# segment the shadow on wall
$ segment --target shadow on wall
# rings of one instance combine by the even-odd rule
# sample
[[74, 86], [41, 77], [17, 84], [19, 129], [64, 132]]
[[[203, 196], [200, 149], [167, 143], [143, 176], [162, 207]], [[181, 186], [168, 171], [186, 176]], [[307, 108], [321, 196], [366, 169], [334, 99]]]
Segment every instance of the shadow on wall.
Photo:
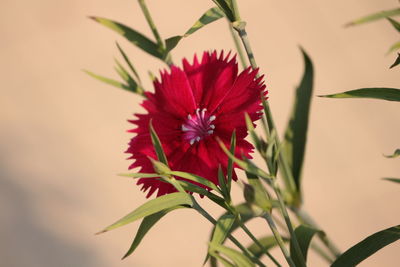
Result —
[[62, 239], [54, 234], [35, 218], [39, 216], [32, 210], [32, 198], [22, 187], [13, 181], [14, 176], [7, 173], [7, 169], [1, 166], [0, 193], [1, 221], [0, 234], [1, 238], [0, 245], [0, 266], [17, 267], [28, 266], [32, 267], [71, 266], [101, 266], [95, 259], [95, 255], [88, 249], [83, 247], [78, 244]]
[[[44, 212], [35, 211], [35, 206], [38, 202], [34, 194], [29, 186], [35, 182], [35, 178], [39, 175], [35, 170], [30, 170], [24, 165], [22, 160], [20, 169], [7, 163], [13, 162], [25, 152], [16, 144], [15, 140], [5, 138], [10, 142], [3, 142], [0, 147], [1, 154], [0, 163], [0, 266], [15, 267], [21, 267], [25, 266], [34, 267], [51, 267], [58, 266], [62, 267], [79, 266], [102, 266], [96, 258], [96, 253], [89, 248], [72, 240], [66, 240], [53, 231], [54, 227], [50, 228], [46, 226], [52, 222], [43, 217]], [[45, 190], [40, 190], [39, 194], [53, 193]], [[56, 194], [58, 198], [66, 197], [61, 194]], [[56, 209], [56, 212], [62, 213], [62, 209]], [[27, 181], [25, 186], [24, 181]]]

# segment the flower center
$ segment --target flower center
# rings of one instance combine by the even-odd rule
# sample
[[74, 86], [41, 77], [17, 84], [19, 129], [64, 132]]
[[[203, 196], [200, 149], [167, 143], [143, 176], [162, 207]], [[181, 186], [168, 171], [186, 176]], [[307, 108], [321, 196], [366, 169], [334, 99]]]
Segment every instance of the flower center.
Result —
[[212, 123], [216, 118], [214, 115], [210, 116], [205, 108], [200, 111], [199, 107], [193, 115], [189, 114], [185, 123], [183, 123], [181, 128], [184, 133], [183, 135], [184, 139], [192, 145], [196, 142], [198, 142], [209, 135], [213, 134], [215, 127]]

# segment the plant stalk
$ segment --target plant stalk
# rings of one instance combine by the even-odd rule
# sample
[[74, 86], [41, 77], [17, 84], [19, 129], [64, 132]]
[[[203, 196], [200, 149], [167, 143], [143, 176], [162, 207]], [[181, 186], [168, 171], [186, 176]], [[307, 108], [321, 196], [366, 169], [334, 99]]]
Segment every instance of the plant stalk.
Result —
[[[291, 222], [285, 205], [281, 196], [281, 193], [274, 180], [272, 185], [278, 199], [282, 214], [284, 218], [286, 223], [297, 255], [299, 259], [302, 259], [303, 266], [305, 266], [304, 256], [302, 255], [298, 241], [294, 233], [293, 227]], [[238, 22], [234, 27], [238, 32], [244, 46], [249, 59], [251, 65], [254, 70], [258, 67], [249, 41], [247, 33], [245, 29], [245, 22]], [[286, 159], [282, 153], [279, 153], [279, 161], [282, 166], [282, 172], [284, 179], [285, 183], [291, 194], [294, 194], [296, 191], [295, 187], [294, 180], [288, 167], [289, 166]], [[270, 109], [267, 101], [265, 105], [267, 113], [266, 115], [269, 128], [272, 130], [270, 131], [276, 130], [276, 129]], [[276, 138], [276, 143], [279, 148], [280, 142], [277, 136]]]
[[279, 232], [270, 214], [266, 213], [262, 216], [265, 218], [269, 225], [280, 248], [286, 260], [290, 267], [296, 267], [296, 266], [291, 258], [289, 253]]
[[160, 35], [158, 31], [152, 18], [145, 2], [145, 0], [138, 0], [140, 6], [148, 24], [151, 29], [154, 36], [159, 46], [160, 47], [164, 48], [164, 44]]
[[[279, 153], [279, 161], [278, 161], [282, 171], [282, 175], [284, 179], [285, 185], [289, 192], [292, 197], [297, 194], [296, 186], [287, 160], [282, 153]], [[233, 26], [237, 31], [245, 49], [250, 63], [253, 69], [257, 69], [258, 67], [248, 37], [245, 27], [245, 22], [238, 22], [238, 24]], [[275, 124], [273, 118], [271, 110], [267, 101], [265, 101], [265, 107], [267, 122], [270, 132], [276, 130]], [[279, 147], [281, 143], [278, 136], [276, 134], [276, 147]]]
[[[258, 265], [262, 267], [266, 267], [266, 265], [264, 264], [256, 257], [246, 248], [234, 237], [230, 234], [228, 234], [228, 238], [248, 257], [254, 262], [258, 264]], [[192, 196], [193, 204], [193, 208], [214, 225], [216, 225], [217, 221], [205, 210], [200, 206], [196, 200]]]
[[250, 231], [244, 223], [239, 219], [240, 223], [239, 221], [240, 226], [245, 232], [253, 241], [271, 260], [272, 261], [273, 261], [276, 266], [281, 267], [281, 266], [279, 263], [269, 252], [259, 241]]
[[247, 62], [244, 53], [237, 35], [230, 24], [229, 22], [229, 30], [232, 36], [236, 50], [239, 56], [240, 61], [243, 69], [246, 69], [247, 67]]
[[296, 236], [294, 232], [293, 226], [291, 222], [290, 218], [283, 200], [281, 196], [281, 193], [276, 183], [276, 181], [273, 181], [272, 186], [278, 200], [282, 215], [283, 216], [290, 234], [291, 240], [293, 244], [295, 252], [296, 252], [297, 256], [301, 263], [303, 267], [307, 266], [306, 265], [303, 254], [302, 253]]

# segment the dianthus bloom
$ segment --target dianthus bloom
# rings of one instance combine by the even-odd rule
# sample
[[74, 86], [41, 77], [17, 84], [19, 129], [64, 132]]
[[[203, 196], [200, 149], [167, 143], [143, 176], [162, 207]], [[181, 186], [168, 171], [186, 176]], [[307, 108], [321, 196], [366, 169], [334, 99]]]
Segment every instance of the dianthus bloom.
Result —
[[[133, 154], [129, 159], [135, 160], [129, 169], [140, 167], [139, 173], [154, 173], [153, 167], [148, 157], [157, 159], [151, 140], [149, 129], [150, 120], [159, 137], [170, 166], [172, 170], [192, 173], [203, 177], [218, 185], [218, 169], [220, 165], [226, 174], [228, 160], [227, 156], [220, 147], [217, 137], [229, 148], [231, 136], [235, 129], [237, 139], [235, 155], [239, 157], [244, 156], [250, 158], [250, 154], [253, 150], [253, 146], [244, 139], [247, 135], [247, 130], [244, 116], [247, 112], [253, 122], [259, 119], [261, 115], [261, 94], [266, 95], [265, 86], [262, 81], [262, 77], [256, 78], [257, 70], [249, 68], [238, 74], [238, 66], [235, 57], [224, 56], [222, 51], [218, 57], [216, 52], [204, 52], [200, 63], [195, 55], [192, 65], [184, 58], [183, 63], [183, 69], [172, 65], [169, 74], [167, 71], [161, 72], [161, 81], [154, 80], [155, 93], [146, 92], [147, 99], [143, 101], [142, 106], [147, 110], [148, 114], [135, 114], [138, 119], [129, 121], [136, 125], [135, 129], [128, 131], [137, 134], [131, 140], [126, 153]], [[143, 178], [138, 180], [137, 184], [142, 186], [143, 191], [148, 191], [147, 198], [157, 191], [157, 197], [176, 191], [173, 186], [155, 178]], [[237, 174], [233, 173], [234, 180]]]

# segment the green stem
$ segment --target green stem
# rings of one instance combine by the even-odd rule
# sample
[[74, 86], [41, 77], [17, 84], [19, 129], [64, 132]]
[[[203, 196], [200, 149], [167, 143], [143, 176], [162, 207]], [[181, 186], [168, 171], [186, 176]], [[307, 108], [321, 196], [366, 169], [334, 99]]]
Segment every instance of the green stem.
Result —
[[[254, 262], [258, 264], [262, 267], [266, 267], [265, 265], [246, 248], [234, 237], [230, 234], [228, 234], [228, 238], [248, 257]], [[216, 225], [217, 221], [205, 210], [200, 206], [196, 200], [192, 196], [193, 204], [193, 208], [214, 225]]]
[[[283, 176], [286, 188], [287, 188], [293, 197], [296, 193], [296, 186], [287, 160], [282, 153], [279, 153], [279, 161], [278, 161], [282, 171], [282, 176]], [[237, 31], [242, 41], [243, 45], [245, 49], [250, 63], [253, 69], [258, 68], [248, 37], [245, 27], [245, 22], [238, 22], [234, 27]], [[266, 115], [268, 126], [271, 132], [276, 129], [271, 110], [267, 101], [263, 101], [265, 102], [265, 106]], [[278, 136], [276, 134], [276, 147], [280, 147], [280, 141]]]
[[266, 213], [262, 216], [265, 218], [269, 225], [280, 248], [286, 260], [290, 267], [296, 267], [296, 266], [291, 258], [289, 253], [279, 232], [270, 214]]
[[229, 24], [229, 30], [231, 34], [232, 38], [233, 39], [236, 50], [239, 56], [240, 61], [243, 69], [246, 69], [247, 65], [247, 62], [244, 53], [237, 35], [234, 31], [230, 23]]
[[151, 29], [159, 47], [164, 47], [164, 44], [158, 31], [156, 27], [148, 9], [146, 5], [144, 0], [138, 0], [139, 4], [146, 19]]
[[259, 241], [251, 232], [243, 222], [239, 219], [240, 223], [239, 224], [240, 226], [245, 232], [253, 241], [269, 258], [273, 261], [276, 266], [281, 267], [281, 266], [279, 263], [269, 252]]
[[[138, 2], [140, 6], [148, 24], [155, 38], [159, 48], [163, 54], [166, 49], [163, 41], [152, 18], [145, 2], [145, 0], [138, 0]], [[169, 66], [173, 65], [172, 57], [170, 53], [169, 52], [166, 56], [165, 54], [164, 62]]]
[[302, 253], [296, 236], [294, 232], [293, 226], [291, 222], [290, 218], [283, 200], [281, 196], [281, 193], [276, 183], [276, 181], [273, 181], [272, 186], [276, 195], [277, 199], [278, 200], [282, 215], [283, 216], [290, 234], [291, 240], [292, 243], [297, 256], [302, 266], [306, 266], [303, 254]]
[[[322, 242], [330, 252], [335, 258], [339, 257], [341, 254], [341, 252], [325, 233], [318, 233], [317, 235]], [[292, 208], [292, 210], [299, 220], [301, 222], [309, 225], [317, 229], [321, 229], [307, 213], [306, 211], [295, 208]]]

